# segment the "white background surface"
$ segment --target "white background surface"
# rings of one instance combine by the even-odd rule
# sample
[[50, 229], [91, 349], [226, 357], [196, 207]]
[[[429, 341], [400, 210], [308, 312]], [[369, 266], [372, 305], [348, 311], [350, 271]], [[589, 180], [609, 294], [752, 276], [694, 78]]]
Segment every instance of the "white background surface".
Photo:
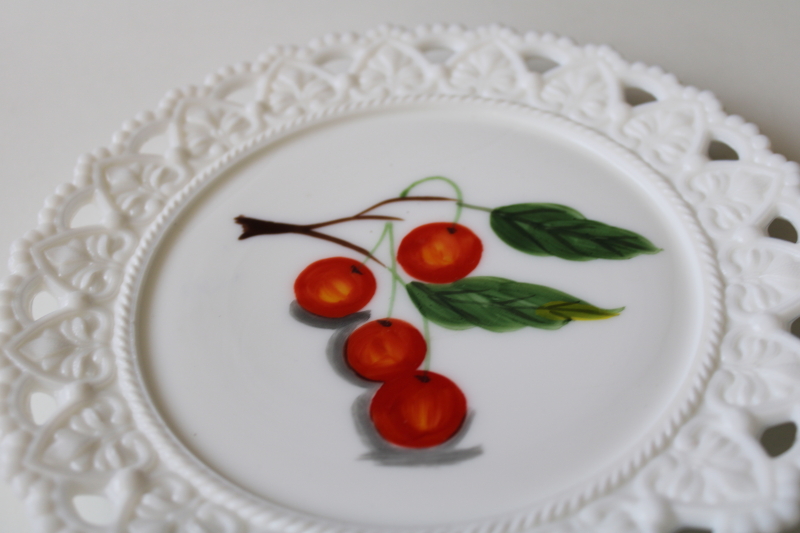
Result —
[[[121, 123], [140, 111], [153, 108], [169, 89], [187, 84], [200, 84], [207, 73], [241, 60], [252, 60], [271, 44], [300, 44], [331, 31], [363, 31], [385, 22], [409, 26], [425, 22], [458, 22], [470, 26], [499, 22], [521, 30], [550, 31], [571, 37], [580, 44], [609, 44], [630, 60], [658, 65], [677, 75], [681, 82], [714, 92], [728, 111], [754, 123], [772, 140], [774, 151], [800, 161], [800, 143], [796, 138], [800, 117], [800, 72], [798, 68], [800, 1], [673, 0], [643, 1], [633, 0], [492, 0], [409, 0], [394, 2], [359, 0], [276, 0], [211, 2], [171, 1], [130, 3], [80, 0], [59, 3], [42, 1], [0, 0], [0, 251], [8, 250], [13, 240], [35, 227], [37, 212], [58, 184], [70, 180], [76, 157], [108, 142]], [[7, 485], [0, 483], [0, 533], [28, 533], [31, 529], [22, 507]]]

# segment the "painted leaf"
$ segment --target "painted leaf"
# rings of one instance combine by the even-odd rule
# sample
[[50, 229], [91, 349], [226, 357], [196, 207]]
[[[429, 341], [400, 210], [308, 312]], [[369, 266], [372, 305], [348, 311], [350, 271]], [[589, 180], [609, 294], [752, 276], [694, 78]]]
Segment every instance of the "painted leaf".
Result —
[[616, 316], [623, 309], [607, 310], [598, 308], [584, 301], [552, 288], [494, 277], [468, 277], [449, 284], [427, 284], [413, 281], [407, 285], [407, 291], [413, 303], [424, 317], [443, 327], [458, 330], [477, 327], [496, 332], [512, 331], [525, 327], [533, 327], [545, 329], [557, 329], [574, 319], [601, 319]]
[[556, 320], [599, 320], [618, 316], [624, 308], [610, 309], [602, 309], [589, 304], [571, 301], [556, 301], [545, 304], [536, 310], [538, 315]]
[[634, 232], [585, 218], [580, 212], [562, 205], [539, 203], [528, 203], [505, 206], [492, 210], [490, 220], [492, 229], [506, 244], [520, 251], [534, 255], [546, 256], [550, 255], [574, 261], [585, 261], [595, 259], [627, 259], [640, 254], [654, 254], [662, 250], [653, 245], [649, 240]]

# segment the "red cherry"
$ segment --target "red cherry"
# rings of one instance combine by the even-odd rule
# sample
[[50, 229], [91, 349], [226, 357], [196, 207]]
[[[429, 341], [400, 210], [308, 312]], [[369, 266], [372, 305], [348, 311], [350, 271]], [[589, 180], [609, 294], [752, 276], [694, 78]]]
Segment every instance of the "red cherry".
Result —
[[297, 301], [302, 308], [314, 314], [331, 318], [339, 318], [360, 310], [370, 301], [376, 290], [376, 283], [374, 275], [364, 264], [346, 257], [333, 257], [314, 262], [303, 270], [295, 281], [294, 290]]
[[398, 249], [397, 261], [409, 275], [424, 282], [433, 283], [451, 283], [464, 277], [474, 270], [480, 261], [483, 249], [481, 240], [467, 227], [457, 224], [445, 222], [420, 225], [404, 237]]
[[465, 396], [455, 383], [441, 375], [426, 371], [415, 371], [387, 382], [378, 389], [370, 404], [370, 415], [377, 431], [385, 440], [396, 445], [409, 448], [427, 448], [442, 444], [455, 435], [461, 427], [466, 417], [467, 405]]
[[348, 365], [359, 375], [367, 380], [378, 381], [385, 381], [399, 375], [411, 372], [421, 365], [427, 352], [427, 345], [422, 335], [417, 328], [405, 321], [396, 319], [382, 319], [369, 322], [359, 327], [348, 337], [345, 349], [345, 355]]

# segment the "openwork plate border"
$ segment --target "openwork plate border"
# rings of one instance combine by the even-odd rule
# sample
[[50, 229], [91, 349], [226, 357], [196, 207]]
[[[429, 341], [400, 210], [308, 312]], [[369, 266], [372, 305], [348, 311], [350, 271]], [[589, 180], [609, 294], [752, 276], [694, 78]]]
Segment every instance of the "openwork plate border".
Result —
[[[315, 118], [388, 102], [439, 98], [516, 105], [548, 112], [586, 127], [631, 151], [664, 176], [695, 214], [715, 258], [726, 303], [710, 320], [723, 340], [693, 386], [695, 395], [663, 441], [610, 480], [577, 498], [514, 515], [439, 530], [579, 532], [669, 531], [683, 525], [710, 527], [716, 531], [773, 531], [798, 519], [800, 453], [796, 447], [771, 459], [757, 441], [764, 428], [779, 422], [798, 421], [800, 386], [800, 341], [788, 332], [789, 324], [800, 312], [800, 252], [794, 244], [767, 237], [766, 227], [778, 215], [800, 227], [798, 166], [769, 151], [769, 141], [738, 117], [725, 115], [712, 95], [683, 85], [657, 68], [627, 63], [607, 47], [578, 47], [567, 39], [493, 26], [469, 30], [456, 26], [424, 26], [412, 31], [386, 26], [362, 35], [329, 35], [304, 47], [274, 47], [255, 62], [220, 70], [200, 86], [170, 92], [156, 112], [141, 114], [114, 136], [111, 146], [80, 158], [74, 180], [47, 199], [37, 228], [13, 244], [10, 275], [0, 288], [0, 467], [29, 508], [36, 531], [145, 532], [181, 531], [248, 532], [275, 531], [365, 531], [370, 528], [328, 522], [245, 501], [233, 490], [204, 487], [161, 455], [120, 390], [116, 353], [124, 349], [121, 315], [131, 291], [125, 276], [141, 258], [135, 252], [164, 211], [206, 175], [261, 139]], [[104, 526], [87, 524], [75, 510], [72, 497], [84, 494], [103, 495], [114, 506], [114, 521]], [[56, 411], [45, 420], [35, 420], [29, 403], [36, 392], [55, 397]], [[737, 153], [737, 161], [715, 161], [706, 156], [711, 142], [725, 143]], [[58, 299], [57, 311], [35, 317], [33, 301], [45, 292]], [[630, 87], [644, 90], [656, 99], [633, 106], [624, 97]], [[100, 224], [77, 225], [85, 208], [98, 212]]]

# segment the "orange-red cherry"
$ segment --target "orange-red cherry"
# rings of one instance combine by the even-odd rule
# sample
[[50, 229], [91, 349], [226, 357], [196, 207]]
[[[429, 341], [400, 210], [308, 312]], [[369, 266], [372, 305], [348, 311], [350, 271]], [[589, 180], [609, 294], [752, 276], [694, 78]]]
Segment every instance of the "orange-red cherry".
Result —
[[331, 318], [338, 318], [359, 311], [371, 300], [376, 290], [376, 280], [370, 269], [358, 261], [344, 257], [333, 257], [314, 262], [303, 270], [295, 281], [294, 290], [298, 304], [304, 309], [314, 314]]
[[427, 344], [423, 336], [416, 327], [402, 320], [386, 318], [369, 322], [356, 329], [347, 339], [345, 349], [346, 362], [359, 376], [372, 381], [385, 381], [403, 374], [412, 372], [422, 364], [427, 351]]
[[387, 441], [398, 446], [409, 448], [427, 448], [443, 444], [455, 435], [463, 424], [467, 413], [467, 403], [464, 394], [456, 384], [442, 375], [426, 371], [416, 371], [386, 382], [377, 391], [370, 404], [370, 416], [378, 433]]
[[449, 222], [440, 222], [423, 225], [414, 229], [403, 238], [397, 253], [397, 261], [409, 275], [424, 282], [441, 284], [454, 282], [466, 276], [475, 269], [481, 259], [483, 248], [481, 240], [467, 227]]

